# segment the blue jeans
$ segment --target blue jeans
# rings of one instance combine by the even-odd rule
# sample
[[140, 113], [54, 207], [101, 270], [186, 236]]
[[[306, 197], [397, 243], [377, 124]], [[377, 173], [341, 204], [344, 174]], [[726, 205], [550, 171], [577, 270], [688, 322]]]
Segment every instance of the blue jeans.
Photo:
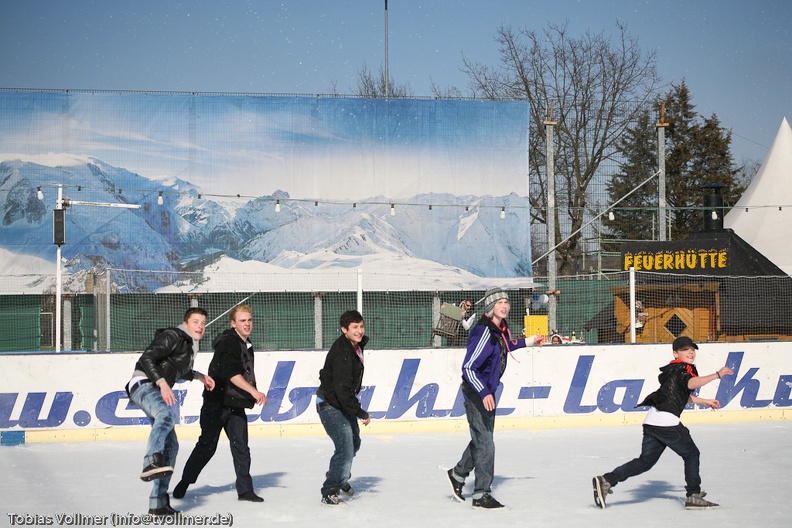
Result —
[[687, 496], [701, 492], [701, 480], [699, 471], [700, 461], [700, 452], [693, 440], [688, 429], [681, 423], [675, 426], [666, 427], [643, 425], [643, 433], [642, 450], [640, 456], [605, 474], [604, 477], [613, 485], [632, 477], [646, 472], [656, 464], [667, 446], [683, 459]]
[[361, 443], [359, 425], [356, 417], [335, 408], [326, 403], [317, 404], [317, 412], [326, 432], [334, 444], [335, 450], [330, 462], [329, 469], [321, 489], [321, 495], [336, 494], [340, 488], [346, 485], [351, 475], [351, 469], [353, 458], [360, 449]]
[[491, 492], [491, 486], [494, 476], [494, 459], [495, 451], [494, 438], [495, 410], [489, 411], [485, 409], [481, 398], [477, 392], [469, 388], [463, 386], [464, 405], [471, 436], [471, 440], [463, 453], [461, 458], [452, 471], [464, 480], [475, 468], [475, 485], [473, 499], [481, 498], [484, 494]]
[[[152, 426], [143, 463], [143, 469], [151, 464], [152, 454], [162, 452], [166, 466], [174, 466], [179, 447], [175, 429], [177, 414], [175, 409], [166, 405], [157, 386], [153, 383], [143, 383], [133, 390], [129, 399], [138, 406], [147, 416]], [[149, 508], [160, 508], [168, 504], [168, 497], [167, 493], [171, 477], [153, 480], [153, 485], [149, 500]]]

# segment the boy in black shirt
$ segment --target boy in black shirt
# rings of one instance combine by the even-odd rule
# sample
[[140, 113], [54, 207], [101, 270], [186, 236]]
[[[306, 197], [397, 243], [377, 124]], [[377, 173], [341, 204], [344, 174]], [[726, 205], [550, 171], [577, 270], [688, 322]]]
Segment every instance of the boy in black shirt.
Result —
[[718, 400], [700, 398], [692, 394], [695, 390], [714, 380], [734, 373], [728, 366], [721, 367], [715, 374], [699, 377], [694, 363], [698, 346], [687, 336], [675, 338], [673, 345], [674, 361], [660, 368], [660, 388], [646, 397], [638, 406], [651, 405], [643, 424], [643, 438], [641, 456], [603, 475], [594, 477], [593, 482], [595, 505], [602, 509], [606, 508], [605, 498], [616, 484], [647, 471], [654, 466], [667, 446], [683, 458], [686, 484], [686, 509], [717, 509], [718, 504], [704, 500], [706, 493], [701, 490], [701, 480], [699, 472], [700, 453], [688, 430], [680, 421], [680, 415], [688, 403], [705, 406], [714, 409], [721, 408]]

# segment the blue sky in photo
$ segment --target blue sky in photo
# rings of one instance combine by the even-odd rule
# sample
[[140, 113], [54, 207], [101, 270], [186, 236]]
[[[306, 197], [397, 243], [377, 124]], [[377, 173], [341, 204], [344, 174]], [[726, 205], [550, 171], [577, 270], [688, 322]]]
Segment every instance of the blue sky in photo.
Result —
[[[385, 0], [292, 0], [276, 1], [196, 0], [185, 2], [98, 0], [5, 0], [0, 5], [0, 88], [23, 88], [303, 94], [352, 93], [362, 66], [376, 72], [386, 64]], [[784, 0], [703, 0], [694, 2], [679, 0], [561, 0], [550, 2], [507, 0], [389, 0], [388, 5], [387, 58], [389, 74], [399, 83], [408, 83], [415, 96], [432, 96], [430, 85], [466, 87], [467, 78], [460, 70], [463, 58], [495, 66], [498, 62], [498, 48], [493, 36], [500, 25], [539, 31], [549, 23], [567, 24], [572, 36], [587, 32], [613, 34], [617, 21], [623, 21], [645, 50], [657, 51], [658, 69], [665, 83], [687, 82], [699, 112], [706, 116], [716, 114], [724, 127], [733, 131], [733, 153], [738, 163], [745, 159], [763, 160], [784, 116], [792, 118], [792, 102], [788, 94], [792, 79], [792, 4]]]

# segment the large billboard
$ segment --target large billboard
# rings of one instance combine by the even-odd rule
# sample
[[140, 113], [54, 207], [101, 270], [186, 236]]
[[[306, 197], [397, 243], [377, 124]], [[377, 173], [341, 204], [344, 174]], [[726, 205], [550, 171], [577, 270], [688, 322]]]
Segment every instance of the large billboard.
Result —
[[[669, 344], [657, 345], [554, 345], [515, 350], [496, 396], [498, 417], [519, 419], [525, 425], [546, 421], [571, 425], [624, 422], [627, 415], [642, 415], [647, 408], [635, 406], [658, 387], [658, 369], [673, 359]], [[130, 402], [124, 388], [139, 354], [0, 355], [0, 369], [19, 375], [0, 379], [0, 429], [3, 433], [51, 431], [64, 433], [53, 438], [87, 438], [77, 431], [94, 431], [96, 437], [113, 432], [115, 438], [123, 438], [149, 423], [139, 408]], [[403, 430], [415, 430], [415, 421], [429, 427], [438, 420], [464, 420], [465, 411], [459, 381], [464, 350], [446, 348], [427, 350], [402, 349], [366, 351], [366, 375], [360, 397], [364, 408], [380, 423], [403, 424]], [[792, 359], [781, 343], [701, 343], [696, 364], [701, 375], [708, 375], [726, 364], [736, 373], [699, 389], [701, 397], [718, 399], [724, 412], [719, 419], [747, 419], [740, 411], [753, 411], [764, 418], [792, 407]], [[267, 405], [248, 410], [248, 421], [255, 426], [284, 426], [318, 424], [314, 398], [325, 354], [288, 351], [257, 352], [256, 373], [259, 388], [268, 395]], [[180, 425], [198, 427], [203, 385], [195, 381], [176, 384]], [[194, 368], [204, 373], [212, 356], [200, 353]], [[691, 421], [694, 409], [709, 413], [708, 409], [690, 404], [684, 417]]]
[[[66, 238], [62, 248], [67, 274], [100, 267], [160, 270], [197, 269], [209, 262], [252, 261], [284, 269], [343, 268], [392, 268], [395, 262], [410, 261], [410, 270], [442, 270], [482, 277], [528, 277], [532, 275], [528, 191], [528, 105], [524, 102], [418, 99], [378, 99], [272, 95], [0, 90], [0, 253], [0, 275], [51, 270], [55, 258], [51, 224], [59, 193], [70, 204], [65, 214]], [[84, 203], [122, 203], [142, 206], [138, 209], [93, 207]]]

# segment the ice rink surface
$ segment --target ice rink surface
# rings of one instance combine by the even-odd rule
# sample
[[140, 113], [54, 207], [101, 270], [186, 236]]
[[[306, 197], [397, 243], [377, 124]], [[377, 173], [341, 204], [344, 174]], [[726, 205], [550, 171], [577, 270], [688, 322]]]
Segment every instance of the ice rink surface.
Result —
[[[454, 502], [442, 468], [453, 467], [469, 439], [466, 433], [378, 434], [375, 420], [364, 432], [363, 445], [354, 462], [351, 482], [358, 493], [343, 507], [321, 506], [319, 490], [333, 449], [327, 437], [252, 438], [252, 478], [263, 503], [238, 502], [234, 484], [234, 475], [227, 441], [223, 435], [217, 453], [183, 500], [171, 499], [171, 504], [187, 517], [230, 518], [233, 526], [410, 527], [518, 526], [555, 527], [664, 527], [747, 526], [764, 528], [792, 526], [792, 422], [786, 421], [688, 425], [702, 453], [701, 474], [707, 498], [722, 505], [718, 510], [685, 511], [682, 460], [668, 449], [653, 470], [617, 485], [605, 511], [593, 505], [591, 479], [639, 455], [641, 441], [641, 425], [607, 427], [496, 431], [496, 475], [492, 495], [509, 508], [503, 512], [472, 511], [469, 495], [465, 503]], [[53, 525], [101, 520], [110, 526], [115, 514], [131, 520], [146, 513], [151, 484], [139, 481], [145, 442], [47, 443], [0, 447], [0, 514], [0, 526], [20, 525], [19, 521], [53, 521]], [[171, 489], [177, 483], [195, 440], [182, 439]], [[472, 474], [465, 486], [466, 496], [473, 492]]]

